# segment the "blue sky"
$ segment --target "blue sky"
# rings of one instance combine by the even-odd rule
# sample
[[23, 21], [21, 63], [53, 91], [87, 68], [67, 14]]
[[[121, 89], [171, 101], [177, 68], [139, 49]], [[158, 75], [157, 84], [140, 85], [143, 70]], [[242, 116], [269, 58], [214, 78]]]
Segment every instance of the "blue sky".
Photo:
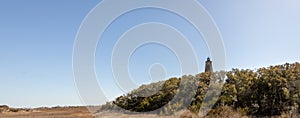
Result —
[[[90, 10], [98, 4], [101, 0], [52, 0], [45, 1], [35, 0], [1, 0], [0, 5], [0, 82], [0, 104], [6, 104], [11, 106], [20, 107], [57, 106], [58, 105], [82, 105], [75, 86], [72, 71], [72, 51], [73, 45], [76, 35], [81, 23]], [[253, 69], [265, 66], [299, 61], [300, 39], [300, 1], [296, 0], [251, 0], [247, 1], [233, 0], [222, 1], [212, 0], [198, 0], [208, 11], [214, 19], [221, 33], [226, 51], [226, 69], [237, 68], [248, 68]], [[128, 13], [123, 19], [127, 22], [116, 21], [107, 34], [107, 38], [99, 43], [96, 55], [96, 70], [99, 75], [99, 81], [104, 83], [103, 88], [111, 91], [106, 91], [106, 95], [112, 98], [123, 93], [113, 87], [111, 75], [102, 73], [111, 72], [107, 68], [109, 63], [106, 54], [105, 50], [110, 50], [115, 42], [113, 32], [121, 35], [123, 27], [128, 27], [139, 22], [152, 21], [167, 22], [171, 25], [178, 28], [188, 36], [193, 37], [198, 37], [181, 19], [164, 12], [148, 9]], [[167, 77], [172, 76], [180, 76], [175, 57], [170, 51], [158, 45], [148, 45], [134, 53], [130, 62], [130, 69], [134, 80], [138, 83], [148, 82], [147, 67], [156, 60], [164, 64], [165, 68], [168, 72]], [[195, 41], [191, 40], [198, 51], [199, 55], [199, 66], [202, 67], [204, 61], [209, 54], [204, 41], [200, 40]], [[146, 17], [144, 21], [137, 21], [135, 17]], [[158, 19], [158, 15], [166, 17]], [[154, 50], [159, 53], [150, 53]]]

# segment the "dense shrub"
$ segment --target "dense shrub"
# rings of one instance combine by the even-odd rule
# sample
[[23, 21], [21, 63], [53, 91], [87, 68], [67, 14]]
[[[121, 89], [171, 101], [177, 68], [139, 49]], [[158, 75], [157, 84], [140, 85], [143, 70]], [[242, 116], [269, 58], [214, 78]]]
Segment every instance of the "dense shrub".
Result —
[[[208, 107], [213, 105], [213, 109], [208, 115], [214, 114], [229, 115], [232, 110], [233, 110], [239, 113], [235, 115], [269, 116], [272, 115], [280, 115], [288, 113], [298, 113], [300, 110], [299, 106], [300, 104], [300, 63], [287, 64], [275, 66], [271, 66], [267, 68], [262, 68], [255, 70], [248, 70], [233, 69], [229, 72], [201, 73], [194, 76], [184, 76], [180, 78], [172, 78], [166, 81], [159, 82], [148, 85], [144, 85], [128, 94], [119, 97], [114, 101], [103, 106], [100, 111], [107, 110], [113, 110], [117, 111], [122, 108], [130, 111], [139, 112], [144, 112], [156, 110], [155, 113], [166, 114], [168, 115], [187, 108], [194, 113], [198, 113], [200, 107]], [[140, 97], [140, 93], [152, 93], [157, 92], [154, 94], [148, 94], [150, 96]], [[220, 97], [217, 90], [222, 89]], [[223, 88], [220, 88], [220, 83], [224, 83]], [[207, 90], [209, 89], [213, 89], [209, 92]], [[192, 101], [188, 100], [192, 97]], [[204, 97], [209, 98], [204, 100]], [[215, 100], [217, 103], [213, 104]], [[192, 88], [196, 86], [198, 88]], [[171, 102], [175, 100], [177, 102]], [[164, 106], [164, 108], [158, 109]]]

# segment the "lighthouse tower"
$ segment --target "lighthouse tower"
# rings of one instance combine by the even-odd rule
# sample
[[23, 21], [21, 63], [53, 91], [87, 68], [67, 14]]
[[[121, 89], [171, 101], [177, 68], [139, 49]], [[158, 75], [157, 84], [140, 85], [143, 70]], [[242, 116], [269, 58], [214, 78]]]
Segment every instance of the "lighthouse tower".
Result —
[[205, 72], [213, 72], [212, 62], [208, 56], [206, 63], [205, 64]]

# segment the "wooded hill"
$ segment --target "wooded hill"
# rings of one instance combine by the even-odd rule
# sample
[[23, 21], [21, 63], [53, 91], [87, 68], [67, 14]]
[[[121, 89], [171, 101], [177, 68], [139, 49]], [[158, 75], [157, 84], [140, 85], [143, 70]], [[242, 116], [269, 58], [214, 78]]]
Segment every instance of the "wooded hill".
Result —
[[[208, 109], [211, 104], [213, 108], [209, 114], [219, 114], [220, 110], [218, 109], [229, 108], [240, 114], [247, 116], [271, 116], [289, 113], [293, 115], [300, 113], [300, 63], [288, 64], [287, 62], [286, 64], [261, 68], [255, 70], [243, 69], [233, 69], [227, 72], [205, 73], [201, 73], [194, 76], [183, 76], [180, 78], [171, 78], [165, 81], [158, 82], [142, 86], [128, 94], [118, 97], [114, 101], [102, 106], [100, 111], [122, 111], [126, 113], [127, 111], [156, 113], [164, 115], [170, 115], [179, 111], [187, 108], [194, 113], [198, 113], [201, 106]], [[221, 90], [220, 96], [218, 90]], [[217, 101], [215, 105], [213, 101]], [[221, 84], [224, 84], [221, 89]], [[125, 109], [129, 111], [121, 110]]]

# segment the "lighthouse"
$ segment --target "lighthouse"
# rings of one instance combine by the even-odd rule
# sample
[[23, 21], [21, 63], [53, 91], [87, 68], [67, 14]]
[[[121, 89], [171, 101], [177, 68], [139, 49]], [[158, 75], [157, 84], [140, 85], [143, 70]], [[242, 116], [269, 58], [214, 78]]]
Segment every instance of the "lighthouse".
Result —
[[210, 58], [208, 57], [206, 62], [205, 63], [205, 72], [213, 72], [212, 62]]

